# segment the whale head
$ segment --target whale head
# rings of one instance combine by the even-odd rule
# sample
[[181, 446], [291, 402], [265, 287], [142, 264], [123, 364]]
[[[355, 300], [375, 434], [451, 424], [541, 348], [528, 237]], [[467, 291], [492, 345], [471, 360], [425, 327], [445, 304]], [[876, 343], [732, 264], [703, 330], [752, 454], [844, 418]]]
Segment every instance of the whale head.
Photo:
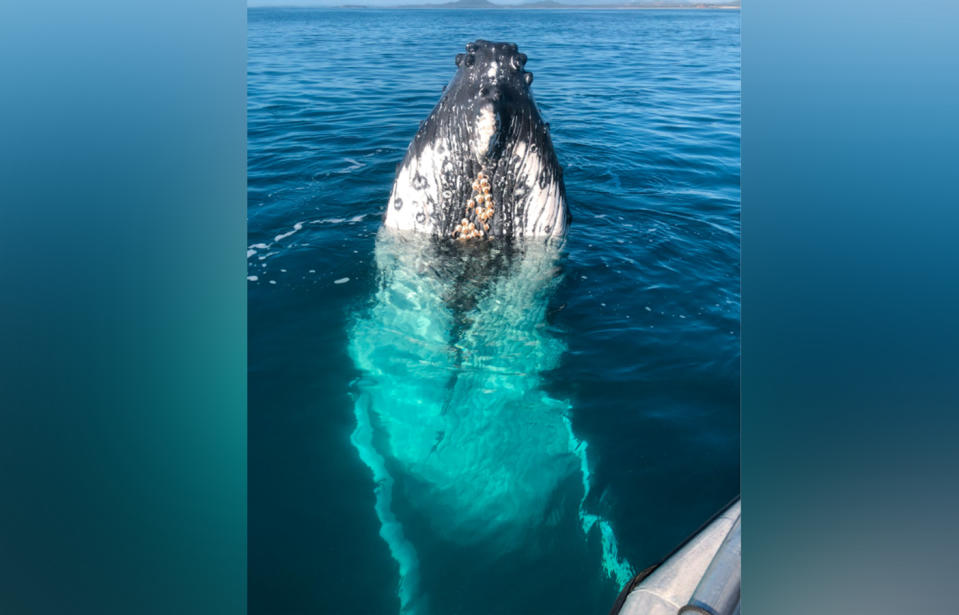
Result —
[[563, 236], [568, 225], [569, 217], [561, 169], [552, 145], [548, 125], [542, 120], [530, 90], [534, 74], [524, 69], [528, 58], [513, 44], [478, 40], [466, 45], [465, 52], [455, 56], [457, 70], [431, 114], [421, 125], [398, 169], [384, 221], [386, 227], [464, 240], [481, 240]]
[[537, 111], [529, 89], [534, 75], [524, 69], [527, 59], [525, 54], [519, 53], [516, 44], [495, 43], [479, 40], [466, 46], [466, 52], [456, 55], [457, 72], [448, 89], [448, 103], [459, 108], [464, 115], [470, 134], [471, 145], [477, 162], [482, 165], [495, 159], [503, 140], [500, 135], [514, 123], [514, 117]]

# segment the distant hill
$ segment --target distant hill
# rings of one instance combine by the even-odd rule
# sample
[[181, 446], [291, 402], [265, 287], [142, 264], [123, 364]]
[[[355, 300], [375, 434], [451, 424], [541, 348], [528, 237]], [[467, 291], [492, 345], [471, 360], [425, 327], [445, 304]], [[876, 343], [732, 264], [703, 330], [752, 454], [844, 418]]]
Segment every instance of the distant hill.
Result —
[[[559, 2], [554, 0], [540, 0], [518, 4], [500, 4], [484, 0], [456, 0], [451, 2], [441, 3], [407, 4], [395, 5], [388, 8], [417, 9], [736, 9], [740, 8], [740, 0], [733, 0], [726, 2], [699, 2], [683, 0], [668, 0], [629, 2], [602, 4], [579, 4]], [[382, 6], [364, 5], [345, 5], [340, 8], [383, 8]]]
[[569, 8], [570, 5], [557, 2], [553, 0], [540, 0], [542, 1], [531, 2], [520, 5], [521, 8]]
[[456, 0], [452, 2], [431, 4], [420, 4], [398, 5], [390, 8], [418, 8], [441, 9], [472, 9], [495, 8], [506, 8], [502, 5], [498, 5], [487, 0]]

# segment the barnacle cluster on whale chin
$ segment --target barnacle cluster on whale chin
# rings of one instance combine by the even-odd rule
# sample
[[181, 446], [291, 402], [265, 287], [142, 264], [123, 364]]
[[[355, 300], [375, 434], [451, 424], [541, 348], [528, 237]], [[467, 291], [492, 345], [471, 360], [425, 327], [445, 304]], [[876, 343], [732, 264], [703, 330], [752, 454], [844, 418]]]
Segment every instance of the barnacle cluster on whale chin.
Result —
[[472, 195], [465, 205], [465, 216], [453, 231], [453, 237], [461, 240], [489, 238], [490, 226], [489, 222], [494, 212], [494, 204], [490, 190], [489, 180], [481, 170], [472, 184]]

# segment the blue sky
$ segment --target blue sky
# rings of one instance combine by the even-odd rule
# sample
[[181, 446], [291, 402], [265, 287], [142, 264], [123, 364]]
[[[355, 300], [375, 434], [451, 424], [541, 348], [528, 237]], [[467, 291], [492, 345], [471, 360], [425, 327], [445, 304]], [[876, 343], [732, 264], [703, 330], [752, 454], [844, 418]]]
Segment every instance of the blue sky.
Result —
[[[446, 3], [453, 0], [248, 0], [248, 6], [321, 6], [364, 5], [389, 6], [408, 4]], [[562, 3], [582, 5], [593, 4], [617, 4], [634, 2], [648, 4], [675, 4], [679, 5], [688, 4], [735, 4], [737, 0], [600, 0], [555, 0]], [[498, 4], [518, 4], [537, 0], [489, 0]]]

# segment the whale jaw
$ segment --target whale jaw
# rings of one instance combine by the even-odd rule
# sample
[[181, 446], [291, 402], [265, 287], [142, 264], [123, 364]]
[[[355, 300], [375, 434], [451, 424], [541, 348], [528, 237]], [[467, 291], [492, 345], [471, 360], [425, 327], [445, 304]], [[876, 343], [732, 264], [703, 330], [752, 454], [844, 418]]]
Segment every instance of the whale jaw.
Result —
[[[527, 57], [512, 44], [477, 41], [466, 46], [467, 53], [457, 56], [458, 70], [430, 115], [422, 124], [397, 171], [383, 225], [393, 229], [425, 233], [438, 237], [465, 239], [508, 239], [530, 237], [562, 237], [570, 221], [561, 170], [552, 145], [548, 125], [542, 120], [529, 88], [533, 75], [523, 69]], [[488, 191], [477, 194], [476, 184], [484, 176], [488, 182]], [[469, 233], [462, 233], [464, 222], [475, 225]], [[483, 197], [485, 193], [493, 203], [492, 209]]]

